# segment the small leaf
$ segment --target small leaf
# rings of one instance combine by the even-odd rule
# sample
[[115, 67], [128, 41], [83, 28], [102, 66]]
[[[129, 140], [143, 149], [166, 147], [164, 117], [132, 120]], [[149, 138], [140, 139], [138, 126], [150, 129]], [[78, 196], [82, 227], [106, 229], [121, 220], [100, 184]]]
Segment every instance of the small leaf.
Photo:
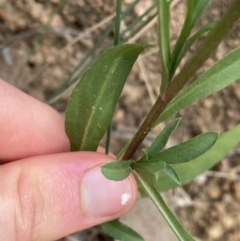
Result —
[[176, 63], [179, 55], [183, 47], [185, 42], [189, 36], [193, 28], [203, 13], [204, 11], [211, 1], [212, 0], [188, 0], [188, 9], [187, 16], [186, 16], [184, 24], [179, 37], [175, 45], [172, 56], [172, 60], [170, 74], [170, 79], [172, 78], [177, 67]]
[[203, 154], [212, 147], [215, 143], [218, 137], [218, 133], [216, 132], [208, 132], [199, 135], [195, 137], [188, 141], [182, 143], [178, 145], [172, 147], [158, 154], [158, 155], [148, 161], [156, 161], [161, 160], [169, 164], [175, 164], [180, 163], [187, 162], [194, 159]]
[[[221, 135], [218, 139], [215, 145], [208, 151], [204, 154], [188, 163], [178, 164], [174, 166], [174, 168], [181, 180], [182, 185], [187, 184], [199, 175], [205, 171], [211, 168], [225, 157], [240, 141], [240, 124], [230, 130]], [[177, 187], [176, 183], [175, 183], [164, 175], [161, 172], [159, 178], [162, 182], [158, 182], [156, 187], [158, 191], [162, 192]]]
[[169, 76], [169, 71], [171, 54], [170, 49], [170, 40], [169, 27], [170, 5], [170, 1], [168, 0], [157, 0], [158, 6], [158, 43], [159, 47], [160, 57], [162, 72], [161, 94], [162, 95], [163, 95], [168, 84]]
[[163, 172], [175, 182], [179, 185], [181, 185], [181, 182], [177, 174], [174, 169], [174, 167], [173, 169], [170, 165], [166, 164], [164, 170], [163, 168]]
[[139, 173], [135, 171], [133, 171], [134, 174], [145, 190], [148, 195], [161, 213], [164, 218], [169, 225], [172, 230], [175, 234], [178, 237], [179, 241], [195, 241], [195, 240], [186, 230], [174, 215], [166, 204], [162, 197], [158, 192], [155, 187], [148, 182], [143, 176], [139, 175]]
[[149, 161], [148, 160], [149, 158], [147, 154], [147, 149], [142, 149], [143, 155], [143, 156], [140, 161], [143, 162]]
[[196, 80], [187, 88], [175, 99], [171, 102], [163, 112], [161, 116], [159, 117], [154, 125], [155, 126], [186, 107], [220, 90], [231, 84], [235, 81], [240, 78], [240, 47], [238, 47], [223, 58], [211, 67]]
[[130, 166], [132, 162], [130, 161], [118, 161], [116, 162], [112, 162], [108, 163], [101, 167], [102, 172], [105, 177], [111, 180], [120, 181], [125, 179], [130, 175], [131, 171], [131, 170]]
[[181, 118], [177, 118], [169, 123], [161, 132], [156, 138], [153, 142], [149, 148], [143, 150], [148, 159], [152, 158], [157, 155], [160, 151], [162, 151], [165, 146], [166, 145], [169, 138], [173, 132], [177, 127], [179, 124], [181, 120]]
[[143, 50], [145, 46], [137, 44], [126, 44], [116, 46], [110, 49], [103, 54], [85, 74], [74, 90], [69, 100], [66, 113], [65, 129], [70, 141], [72, 151], [84, 150], [95, 151], [97, 148], [101, 139], [109, 126], [115, 110], [116, 105], [128, 75], [134, 63], [138, 56]]
[[144, 241], [144, 239], [137, 233], [129, 227], [117, 220], [113, 220], [113, 221], [108, 222], [101, 225], [102, 228], [104, 232], [105, 232], [109, 235], [115, 239], [122, 241]]

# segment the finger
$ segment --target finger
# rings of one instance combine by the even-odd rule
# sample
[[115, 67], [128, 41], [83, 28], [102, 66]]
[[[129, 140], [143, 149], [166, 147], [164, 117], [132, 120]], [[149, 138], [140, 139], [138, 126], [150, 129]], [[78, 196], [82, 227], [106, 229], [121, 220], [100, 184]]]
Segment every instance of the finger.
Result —
[[9, 163], [1, 166], [0, 171], [1, 180], [0, 185], [0, 236], [2, 240], [10, 240], [27, 241], [36, 240], [41, 241], [52, 240], [56, 240], [66, 235], [116, 218], [122, 215], [131, 208], [136, 199], [137, 193], [137, 189], [135, 180], [131, 174], [127, 179], [117, 182], [106, 179], [101, 173], [100, 166], [101, 165], [112, 160], [111, 157], [100, 153], [86, 152], [74, 152], [37, 157]]
[[69, 150], [69, 143], [66, 135], [64, 131], [64, 122], [62, 118], [53, 108], [31, 97], [14, 87], [0, 79], [0, 134], [0, 160], [9, 161], [28, 157], [38, 155], [63, 152]]

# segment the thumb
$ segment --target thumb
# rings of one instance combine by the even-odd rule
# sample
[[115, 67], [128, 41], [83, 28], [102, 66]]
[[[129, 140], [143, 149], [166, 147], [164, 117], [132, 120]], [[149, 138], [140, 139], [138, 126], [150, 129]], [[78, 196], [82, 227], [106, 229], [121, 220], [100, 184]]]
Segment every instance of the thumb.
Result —
[[42, 241], [55, 240], [74, 232], [117, 218], [129, 210], [135, 202], [137, 195], [137, 189], [135, 180], [131, 174], [127, 179], [118, 182], [109, 180], [102, 175], [100, 166], [114, 159], [104, 154], [89, 152], [76, 152], [36, 157], [10, 163], [0, 166], [0, 236], [4, 240], [26, 241], [35, 240]]

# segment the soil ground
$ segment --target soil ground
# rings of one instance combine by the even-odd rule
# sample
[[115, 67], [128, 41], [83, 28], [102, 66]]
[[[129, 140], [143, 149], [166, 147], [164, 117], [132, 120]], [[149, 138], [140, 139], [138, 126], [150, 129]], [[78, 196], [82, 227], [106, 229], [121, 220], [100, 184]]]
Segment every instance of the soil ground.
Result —
[[[44, 31], [44, 27], [60, 0], [0, 0], [0, 77], [12, 83], [25, 92], [46, 103], [52, 94], [102, 35], [113, 20], [90, 32], [90, 29], [105, 18], [113, 14], [115, 9], [115, 1], [105, 0], [69, 0], [55, 16], [49, 29], [40, 44], [34, 45]], [[237, 146], [221, 163], [188, 185], [165, 194], [166, 199], [185, 226], [192, 234], [200, 240], [209, 241], [240, 241], [240, 164], [240, 146]], [[129, 138], [135, 133], [157, 96], [161, 77], [157, 49], [153, 48], [145, 52], [136, 63], [122, 94], [114, 119], [112, 150], [115, 154]], [[179, 143], [205, 131], [216, 130], [222, 133], [240, 122], [240, 82], [236, 82], [231, 86], [180, 112], [177, 116], [183, 116], [182, 123], [170, 141], [169, 146]], [[240, 21], [206, 62], [198, 74], [202, 72], [231, 50], [240, 45]], [[171, 27], [171, 43], [174, 44], [183, 23], [186, 10], [186, 1], [175, 1], [171, 12], [172, 16]], [[222, 15], [232, 0], [213, 0], [211, 5], [199, 22], [199, 26], [218, 20]], [[65, 240], [111, 240], [96, 227]], [[141, 14], [152, 4], [153, 0], [141, 0], [129, 17], [122, 24], [123, 29], [135, 18]], [[156, 28], [156, 21], [135, 41], [147, 43], [157, 43]], [[60, 112], [64, 112], [69, 94], [67, 93], [53, 106]], [[143, 145], [147, 146], [165, 124], [163, 123], [147, 137]], [[161, 240], [151, 228], [146, 240]], [[69, 44], [76, 38], [87, 32], [89, 32], [74, 44]], [[149, 207], [144, 204], [140, 209], [143, 213], [141, 218], [145, 219], [144, 207]], [[125, 0], [124, 9], [133, 1]], [[106, 39], [105, 44], [111, 43], [112, 35]], [[198, 43], [191, 48], [191, 53], [198, 47]], [[35, 50], [30, 56], [29, 54], [35, 45]], [[137, 207], [136, 213], [141, 213]], [[156, 220], [154, 214], [152, 221]], [[176, 240], [171, 237], [169, 241]], [[183, 60], [182, 66], [186, 60]]]

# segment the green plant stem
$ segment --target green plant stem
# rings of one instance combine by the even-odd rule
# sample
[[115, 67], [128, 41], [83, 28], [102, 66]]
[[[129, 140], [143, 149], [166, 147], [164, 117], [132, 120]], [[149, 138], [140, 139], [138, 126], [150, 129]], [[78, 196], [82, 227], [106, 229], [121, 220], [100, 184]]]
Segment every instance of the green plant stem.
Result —
[[174, 78], [172, 82], [167, 89], [165, 98], [166, 102], [170, 102], [179, 92], [190, 79], [193, 75], [202, 65], [207, 59], [211, 53], [215, 50], [222, 40], [233, 26], [235, 22], [239, 19], [240, 15], [240, 0], [235, 0], [232, 5], [229, 9], [217, 24], [215, 28], [210, 32], [200, 46], [196, 51], [186, 63], [178, 75]]
[[114, 38], [114, 43], [113, 41], [114, 46], [118, 45], [120, 40], [120, 33], [121, 17], [121, 12], [122, 4], [122, 0], [117, 0], [116, 13], [115, 25]]
[[[119, 44], [120, 40], [120, 32], [121, 18], [122, 0], [117, 0], [116, 12], [115, 25], [114, 38], [113, 45], [115, 46]], [[105, 153], [108, 154], [110, 149], [111, 134], [112, 130], [112, 121], [109, 127], [108, 126], [107, 135], [106, 144]]]
[[132, 170], [133, 173], [137, 179], [142, 185], [148, 195], [161, 213], [164, 218], [169, 225], [172, 230], [178, 238], [181, 241], [194, 241], [194, 240], [189, 233], [185, 230], [181, 224], [168, 207], [158, 191], [150, 184], [149, 183], [146, 179], [135, 170]]
[[184, 66], [180, 72], [174, 79], [167, 89], [166, 92], [165, 99], [163, 99], [159, 96], [156, 102], [141, 126], [133, 138], [130, 144], [123, 157], [123, 160], [127, 160], [131, 159], [135, 152], [138, 148], [144, 139], [150, 131], [153, 125], [157, 119], [163, 111], [167, 105], [178, 93], [191, 78], [193, 75], [201, 66], [212, 52], [212, 51], [216, 49], [219, 44], [234, 24], [239, 18], [240, 14], [240, 0], [235, 0], [229, 10], [225, 14], [215, 27], [208, 35], [205, 40], [198, 49]]
[[153, 125], [166, 106], [166, 102], [163, 100], [161, 96], [159, 96], [143, 123], [137, 132], [129, 146], [123, 157], [123, 160], [127, 160], [131, 159], [134, 154], [139, 146], [147, 135], [150, 132]]
[[112, 131], [112, 122], [111, 122], [107, 130], [106, 142], [105, 149], [105, 153], [108, 154], [109, 154], [110, 150], [111, 139]]

